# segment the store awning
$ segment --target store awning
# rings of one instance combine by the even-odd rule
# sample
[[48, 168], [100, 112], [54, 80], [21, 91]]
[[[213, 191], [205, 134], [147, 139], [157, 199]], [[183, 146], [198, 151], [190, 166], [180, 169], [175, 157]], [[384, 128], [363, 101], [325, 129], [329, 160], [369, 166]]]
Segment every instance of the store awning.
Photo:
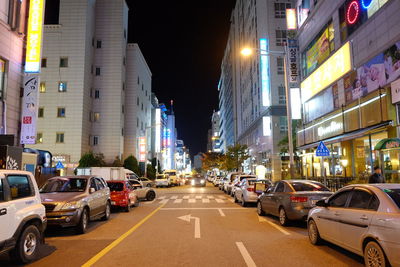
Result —
[[298, 147], [299, 150], [305, 150], [311, 148], [317, 147], [320, 142], [321, 141], [323, 141], [326, 145], [345, 141], [354, 139], [360, 137], [364, 135], [368, 132], [372, 130], [376, 130], [380, 128], [386, 127], [392, 123], [392, 121], [387, 121], [382, 123], [362, 129], [347, 133], [337, 136], [316, 142]]
[[377, 150], [387, 149], [400, 148], [400, 138], [385, 138], [378, 142], [374, 149]]

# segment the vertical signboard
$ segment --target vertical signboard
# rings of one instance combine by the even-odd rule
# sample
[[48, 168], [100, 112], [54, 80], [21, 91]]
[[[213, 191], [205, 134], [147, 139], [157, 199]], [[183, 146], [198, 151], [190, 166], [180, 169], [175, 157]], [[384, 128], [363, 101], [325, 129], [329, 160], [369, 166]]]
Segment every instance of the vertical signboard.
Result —
[[146, 137], [139, 137], [139, 162], [146, 162], [146, 154], [147, 156], [146, 147]]
[[298, 63], [298, 48], [297, 41], [293, 39], [289, 39], [291, 40], [288, 40], [289, 45], [288, 46], [288, 56], [287, 54], [288, 61], [289, 67], [288, 65], [289, 73], [289, 84], [294, 87], [298, 87], [299, 78]]
[[29, 14], [27, 36], [26, 54], [25, 71], [27, 73], [40, 73], [41, 51], [42, 36], [43, 26], [43, 12], [44, 0], [30, 0]]
[[291, 111], [292, 119], [301, 119], [301, 103], [300, 92], [300, 88], [290, 88], [290, 92], [291, 102], [290, 100], [291, 106]]
[[39, 94], [38, 96], [39, 76], [37, 75], [29, 75], [24, 78], [24, 92], [22, 104], [22, 114], [21, 133], [20, 144], [35, 144], [36, 136], [36, 127], [38, 108], [38, 102]]
[[295, 30], [297, 29], [297, 25], [296, 10], [294, 9], [286, 9], [286, 13], [287, 29], [290, 30]]
[[161, 151], [161, 110], [160, 108], [156, 108], [155, 111], [155, 152], [158, 153]]
[[263, 136], [271, 136], [272, 132], [271, 125], [271, 117], [269, 116], [264, 116], [263, 119]]
[[263, 107], [264, 106], [270, 106], [270, 82], [269, 61], [269, 54], [268, 56], [269, 47], [268, 40], [265, 38], [261, 39], [260, 40], [260, 50], [261, 78], [262, 102]]

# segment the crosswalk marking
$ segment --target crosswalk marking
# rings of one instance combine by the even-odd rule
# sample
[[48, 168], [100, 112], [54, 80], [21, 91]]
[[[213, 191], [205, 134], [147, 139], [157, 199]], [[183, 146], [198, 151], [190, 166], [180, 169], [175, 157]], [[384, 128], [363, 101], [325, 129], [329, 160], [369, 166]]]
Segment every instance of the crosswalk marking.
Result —
[[205, 203], [210, 203], [210, 199], [206, 198], [207, 199], [202, 199], [202, 202]]
[[179, 197], [177, 196], [172, 196], [171, 199], [177, 199]]
[[189, 197], [190, 196], [187, 195], [183, 196], [183, 199], [189, 199]]
[[160, 201], [160, 205], [161, 204], [167, 203], [169, 199], [164, 199]]
[[160, 200], [162, 200], [166, 198], [166, 196], [162, 196], [157, 198]]
[[226, 202], [222, 199], [215, 199], [217, 203], [223, 203]]
[[210, 199], [214, 199], [214, 196], [212, 196], [208, 195], [207, 198]]
[[196, 203], [196, 199], [189, 199], [188, 202], [191, 203]]
[[202, 197], [201, 195], [198, 195], [194, 198], [199, 199], [203, 198]]
[[172, 203], [182, 203], [183, 199], [177, 199]]

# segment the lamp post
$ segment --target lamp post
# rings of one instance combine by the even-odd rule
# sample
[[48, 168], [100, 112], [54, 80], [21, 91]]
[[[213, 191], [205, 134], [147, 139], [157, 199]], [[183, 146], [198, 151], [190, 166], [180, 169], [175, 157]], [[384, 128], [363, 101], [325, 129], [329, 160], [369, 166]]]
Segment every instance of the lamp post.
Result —
[[292, 122], [291, 107], [290, 90], [288, 82], [288, 76], [287, 78], [288, 73], [287, 52], [287, 45], [284, 46], [284, 51], [262, 51], [256, 48], [249, 48], [247, 47], [242, 49], [241, 52], [242, 56], [247, 57], [252, 55], [253, 50], [257, 51], [261, 54], [262, 53], [265, 55], [279, 55], [283, 56], [284, 60], [284, 76], [285, 86], [286, 104], [287, 116], [288, 136], [288, 140], [289, 160], [290, 164], [289, 165], [290, 173], [292, 180], [294, 177], [294, 153], [292, 137]]

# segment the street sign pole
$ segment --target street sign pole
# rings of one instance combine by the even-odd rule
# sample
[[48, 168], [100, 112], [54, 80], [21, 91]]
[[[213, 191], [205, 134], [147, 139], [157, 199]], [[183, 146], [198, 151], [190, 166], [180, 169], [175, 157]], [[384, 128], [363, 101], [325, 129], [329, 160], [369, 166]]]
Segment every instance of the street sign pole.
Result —
[[321, 157], [321, 174], [324, 180], [324, 185], [327, 186], [327, 179], [325, 171], [324, 162], [325, 157], [329, 157], [330, 156], [330, 152], [329, 150], [323, 142], [321, 141], [318, 146], [316, 150], [316, 155], [317, 157]]

